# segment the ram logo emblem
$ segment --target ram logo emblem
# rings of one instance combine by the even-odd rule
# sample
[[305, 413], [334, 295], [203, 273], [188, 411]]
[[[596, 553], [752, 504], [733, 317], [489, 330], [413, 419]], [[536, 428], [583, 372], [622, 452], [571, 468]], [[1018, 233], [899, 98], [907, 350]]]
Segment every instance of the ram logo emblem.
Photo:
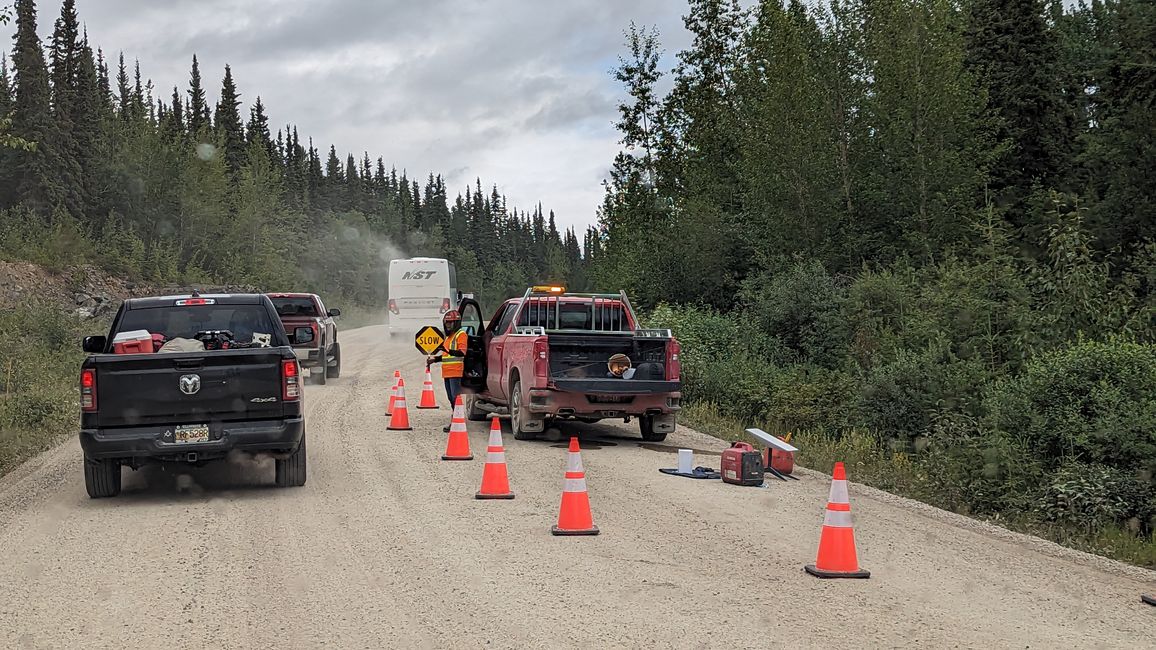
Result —
[[179, 380], [179, 387], [182, 393], [189, 395], [193, 395], [199, 392], [201, 385], [201, 378], [195, 374], [181, 376]]

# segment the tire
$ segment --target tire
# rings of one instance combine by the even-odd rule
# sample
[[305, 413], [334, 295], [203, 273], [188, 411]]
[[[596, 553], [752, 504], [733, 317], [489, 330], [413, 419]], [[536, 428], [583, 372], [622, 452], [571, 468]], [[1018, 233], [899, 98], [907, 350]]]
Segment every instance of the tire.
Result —
[[466, 416], [469, 421], [479, 422], [483, 422], [488, 420], [490, 416], [488, 412], [476, 407], [480, 401], [476, 395], [471, 395], [467, 394], [463, 396], [466, 409]]
[[328, 378], [339, 378], [341, 370], [341, 349], [339, 343], [335, 342], [333, 346], [333, 354], [335, 362], [333, 366], [326, 366], [326, 374]]
[[90, 498], [105, 498], [119, 495], [122, 483], [121, 479], [122, 475], [120, 462], [116, 460], [95, 460], [85, 457], [84, 462], [84, 475], [86, 488]]
[[300, 487], [305, 485], [307, 477], [307, 461], [306, 438], [303, 436], [299, 446], [288, 458], [275, 460], [275, 479], [277, 487]]
[[510, 397], [510, 407], [509, 407], [511, 422], [511, 426], [515, 440], [534, 440], [538, 437], [538, 433], [534, 432], [524, 431], [522, 427], [529, 415], [521, 405], [522, 400], [521, 393], [521, 380], [514, 382]]
[[656, 433], [654, 430], [654, 416], [642, 416], [638, 418], [642, 437], [644, 441], [651, 442], [663, 442], [666, 438], [668, 433]]

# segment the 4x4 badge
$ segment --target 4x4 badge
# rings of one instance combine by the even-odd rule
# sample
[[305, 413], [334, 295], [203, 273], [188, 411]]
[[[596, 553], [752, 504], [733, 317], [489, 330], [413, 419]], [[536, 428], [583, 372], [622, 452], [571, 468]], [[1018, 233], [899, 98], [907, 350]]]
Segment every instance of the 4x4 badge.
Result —
[[200, 391], [201, 385], [201, 378], [195, 374], [181, 376], [179, 380], [179, 387], [182, 393], [189, 395], [193, 395]]

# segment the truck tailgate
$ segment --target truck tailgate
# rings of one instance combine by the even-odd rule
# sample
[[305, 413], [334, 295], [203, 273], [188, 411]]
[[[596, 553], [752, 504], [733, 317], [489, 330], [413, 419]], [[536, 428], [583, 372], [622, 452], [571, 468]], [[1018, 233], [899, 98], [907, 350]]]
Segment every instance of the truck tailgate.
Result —
[[233, 420], [274, 419], [283, 417], [281, 365], [285, 353], [275, 347], [193, 353], [124, 355], [103, 355], [91, 358], [91, 362], [96, 371], [100, 427], [135, 426], [165, 423], [196, 423]]

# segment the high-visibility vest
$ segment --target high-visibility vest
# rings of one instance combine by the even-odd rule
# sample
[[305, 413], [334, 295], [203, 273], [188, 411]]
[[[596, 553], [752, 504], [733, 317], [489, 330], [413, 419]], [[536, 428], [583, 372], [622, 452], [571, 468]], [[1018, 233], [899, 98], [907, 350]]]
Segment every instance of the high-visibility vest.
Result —
[[[459, 378], [463, 376], [464, 372], [464, 358], [452, 356], [448, 354], [442, 356], [442, 376], [445, 378]], [[445, 343], [445, 347], [447, 351], [461, 351], [464, 355], [467, 345], [467, 335], [464, 330], [460, 329], [448, 337]]]

